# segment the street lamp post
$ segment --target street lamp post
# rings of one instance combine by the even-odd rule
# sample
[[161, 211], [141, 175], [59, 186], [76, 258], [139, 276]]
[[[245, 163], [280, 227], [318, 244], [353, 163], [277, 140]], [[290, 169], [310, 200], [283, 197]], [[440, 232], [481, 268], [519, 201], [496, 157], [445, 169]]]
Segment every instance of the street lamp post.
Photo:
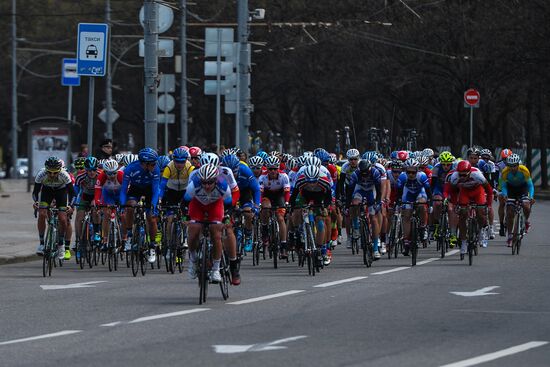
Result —
[[12, 155], [12, 167], [14, 171], [16, 166], [18, 155], [18, 124], [17, 87], [17, 42], [16, 35], [17, 37], [16, 26], [16, 0], [12, 0], [12, 127], [11, 131]]

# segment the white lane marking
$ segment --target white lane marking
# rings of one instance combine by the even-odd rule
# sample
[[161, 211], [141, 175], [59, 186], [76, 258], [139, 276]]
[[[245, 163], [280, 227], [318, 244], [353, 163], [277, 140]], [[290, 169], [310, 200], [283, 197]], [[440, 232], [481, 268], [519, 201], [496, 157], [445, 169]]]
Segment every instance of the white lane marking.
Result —
[[454, 309], [456, 310], [451, 310], [456, 312], [475, 313], [479, 313], [500, 314], [550, 314], [550, 311], [526, 311], [516, 310], [487, 310], [467, 309]]
[[248, 304], [249, 303], [257, 302], [274, 298], [283, 297], [289, 295], [297, 294], [298, 293], [305, 292], [305, 290], [290, 290], [292, 291], [288, 291], [269, 295], [253, 298], [232, 302], [227, 303], [227, 304], [236, 305]]
[[404, 267], [399, 267], [387, 270], [374, 273], [371, 274], [373, 275], [381, 275], [395, 272], [411, 268], [408, 266], [402, 266]]
[[230, 354], [248, 352], [255, 352], [275, 350], [286, 349], [289, 347], [283, 346], [279, 346], [277, 345], [305, 338], [308, 336], [301, 335], [303, 336], [298, 336], [281, 339], [268, 343], [263, 343], [248, 345], [212, 345], [216, 353], [225, 354]]
[[113, 322], [99, 325], [102, 327], [112, 327], [118, 325], [122, 323], [121, 321], [115, 321], [117, 322]]
[[429, 259], [418, 262], [417, 263], [416, 265], [419, 266], [417, 265], [422, 265], [438, 260], [440, 260], [440, 258], [429, 258]]
[[548, 341], [532, 341], [527, 343], [515, 346], [491, 353], [472, 358], [441, 366], [442, 367], [467, 367], [491, 361], [507, 356], [515, 354], [548, 344]]
[[206, 311], [211, 310], [208, 308], [196, 308], [194, 309], [186, 310], [168, 313], [149, 316], [143, 317], [130, 321], [129, 320], [129, 324], [142, 322], [159, 319], [178, 316], [189, 314]]
[[41, 285], [40, 287], [44, 290], [59, 290], [66, 289], [85, 288], [90, 288], [95, 287], [95, 284], [104, 283], [108, 281], [92, 281], [90, 282], [77, 283], [62, 285]]
[[451, 256], [459, 252], [458, 248], [457, 250], [453, 250], [446, 253], [446, 256]]
[[45, 334], [37, 336], [25, 338], [12, 340], [10, 341], [0, 342], [0, 345], [6, 345], [19, 343], [37, 340], [57, 337], [61, 336], [74, 334], [82, 332], [82, 330], [66, 330], [58, 332], [55, 333]]
[[328, 287], [341, 284], [355, 281], [365, 279], [368, 277], [366, 276], [359, 276], [357, 277], [349, 278], [341, 280], [330, 282], [319, 284], [312, 287], [317, 287], [321, 288]]
[[496, 295], [500, 293], [490, 292], [490, 291], [500, 287], [501, 286], [490, 286], [488, 287], [482, 288], [474, 291], [468, 292], [463, 292], [455, 291], [449, 292], [449, 293], [460, 296], [467, 297], [483, 296], [490, 295]]

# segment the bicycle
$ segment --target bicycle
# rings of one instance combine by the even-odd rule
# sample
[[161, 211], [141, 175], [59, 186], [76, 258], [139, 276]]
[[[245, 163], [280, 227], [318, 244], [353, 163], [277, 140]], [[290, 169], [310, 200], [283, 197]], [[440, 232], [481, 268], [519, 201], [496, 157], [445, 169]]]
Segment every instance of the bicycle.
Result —
[[448, 204], [447, 200], [433, 200], [436, 201], [442, 201], [442, 205], [437, 234], [435, 238], [437, 246], [437, 251], [440, 251], [440, 257], [444, 258], [446, 253], [450, 247], [450, 232], [449, 223], [448, 208]]
[[[477, 217], [477, 208], [486, 208], [486, 205], [469, 204], [467, 207], [468, 214], [467, 223], [467, 240], [468, 244], [467, 251], [470, 267], [473, 263], [473, 255], [478, 256], [478, 250], [480, 238], [479, 236], [480, 232], [480, 228]], [[463, 260], [465, 256], [461, 252], [460, 259]]]
[[373, 241], [372, 241], [369, 221], [365, 203], [360, 204], [360, 212], [359, 216], [360, 228], [360, 234], [361, 246], [363, 258], [363, 262], [367, 267], [367, 268], [371, 267], [374, 260], [374, 252]]
[[[212, 259], [213, 245], [210, 239], [210, 231], [209, 226], [213, 224], [218, 224], [217, 222], [201, 221], [194, 221], [194, 223], [202, 224], [203, 226], [196, 261], [198, 265], [198, 279], [200, 292], [199, 297], [199, 305], [205, 303], [206, 301], [210, 279], [211, 268], [213, 260]], [[229, 296], [229, 289], [230, 277], [229, 262], [226, 253], [222, 249], [222, 255], [220, 261], [220, 266], [221, 282], [219, 282], [223, 299], [227, 300]]]
[[[52, 268], [57, 266], [56, 260], [58, 260], [60, 268], [63, 264], [63, 260], [58, 258], [58, 250], [57, 246], [58, 242], [58, 215], [59, 209], [50, 207], [40, 209], [48, 209], [48, 214], [47, 227], [44, 245], [42, 268], [43, 277], [51, 276]], [[37, 209], [34, 213], [35, 217], [37, 217]]]
[[78, 242], [76, 246], [77, 250], [76, 256], [79, 260], [80, 269], [83, 269], [85, 266], [85, 262], [87, 262], [90, 269], [93, 268], [94, 264], [97, 265], [97, 261], [95, 249], [94, 244], [94, 231], [91, 210], [86, 210], [83, 218], [81, 222], [81, 227], [80, 238], [77, 238]]
[[412, 214], [410, 220], [410, 240], [411, 262], [412, 266], [415, 266], [417, 262], [417, 258], [419, 245], [419, 242], [423, 242], [424, 240], [419, 238], [420, 223], [420, 219], [418, 215], [417, 208], [420, 206], [427, 206], [427, 203], [409, 202], [402, 202], [402, 204], [408, 205], [412, 205]]
[[387, 251], [388, 259], [391, 259], [392, 253], [395, 259], [400, 251], [401, 253], [403, 249], [403, 239], [402, 222], [401, 209], [399, 205], [394, 205], [393, 213], [391, 217], [390, 228], [388, 238], [387, 247]]
[[[269, 257], [273, 259], [273, 264], [275, 269], [279, 268], [278, 267], [279, 251], [280, 242], [279, 225], [277, 218], [277, 210], [280, 207], [274, 207], [268, 208], [262, 207], [261, 210], [269, 210], [270, 213], [267, 226], [268, 228], [268, 232], [269, 244], [268, 249], [269, 253]], [[287, 260], [288, 263], [288, 257]]]
[[168, 224], [166, 221], [164, 233], [170, 233], [170, 236], [163, 236], [163, 254], [165, 261], [166, 271], [174, 274], [177, 266], [179, 273], [183, 273], [183, 262], [186, 250], [184, 247], [184, 243], [187, 236], [187, 228], [183, 223], [185, 220], [181, 206], [177, 205], [172, 206], [166, 206], [162, 207], [162, 210], [173, 210], [173, 216], [170, 228], [168, 228]]
[[514, 199], [508, 199], [506, 205], [509, 206], [513, 206], [514, 216], [513, 215], [512, 236], [512, 255], [519, 255], [522, 240], [525, 233], [525, 220], [522, 203], [522, 200]]
[[147, 223], [145, 209], [143, 202], [141, 200], [134, 208], [134, 223], [132, 231], [132, 248], [130, 252], [130, 260], [133, 276], [136, 277], [140, 269], [142, 276], [146, 276], [147, 266], [147, 250], [148, 252], [147, 243], [148, 234], [147, 231]]
[[106, 253], [102, 251], [102, 259], [104, 254], [106, 254], [108, 266], [110, 272], [118, 270], [118, 261], [119, 249], [122, 243], [120, 224], [118, 213], [118, 207], [115, 205], [99, 205], [98, 207], [108, 208], [110, 210], [109, 227], [107, 235], [107, 249]]
[[323, 266], [322, 262], [319, 258], [320, 256], [320, 252], [316, 245], [315, 240], [314, 228], [315, 218], [313, 211], [313, 208], [325, 208], [321, 205], [306, 205], [298, 209], [302, 211], [302, 223], [299, 228], [300, 235], [298, 237], [302, 245], [298, 247], [298, 252], [299, 266], [303, 267], [307, 261], [308, 271], [308, 275], [315, 276], [316, 272], [318, 273]]

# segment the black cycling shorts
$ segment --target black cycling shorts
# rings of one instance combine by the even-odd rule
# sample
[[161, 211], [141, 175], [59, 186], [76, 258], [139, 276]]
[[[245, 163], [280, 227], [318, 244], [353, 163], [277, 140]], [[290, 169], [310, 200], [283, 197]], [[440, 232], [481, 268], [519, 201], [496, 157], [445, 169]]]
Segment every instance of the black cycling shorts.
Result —
[[277, 207], [281, 208], [284, 207], [285, 203], [285, 194], [284, 190], [280, 190], [278, 191], [264, 191], [263, 195], [263, 199], [268, 199], [270, 202], [272, 207]]
[[182, 202], [184, 194], [185, 194], [185, 190], [181, 191], [179, 191], [171, 189], [166, 189], [163, 197], [162, 204], [168, 206], [173, 206], [178, 205]]
[[[145, 199], [144, 204], [147, 209], [151, 206], [152, 194], [152, 187], [150, 186], [144, 187], [134, 186], [130, 186], [130, 189], [128, 190], [127, 199], [129, 201], [133, 200], [135, 201], [139, 201], [141, 197], [145, 197]], [[127, 204], [125, 203], [121, 203], [122, 205]]]
[[55, 199], [55, 204], [58, 209], [64, 209], [67, 205], [68, 196], [67, 187], [59, 189], [55, 189], [46, 186], [42, 186], [41, 190], [40, 201], [40, 206], [45, 207], [50, 206], [53, 200]]

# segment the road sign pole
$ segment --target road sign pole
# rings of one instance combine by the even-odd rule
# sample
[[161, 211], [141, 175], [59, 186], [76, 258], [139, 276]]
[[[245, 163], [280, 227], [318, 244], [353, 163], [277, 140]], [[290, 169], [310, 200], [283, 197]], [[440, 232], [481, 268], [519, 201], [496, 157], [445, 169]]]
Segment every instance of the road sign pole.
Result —
[[72, 107], [73, 91], [73, 87], [69, 85], [68, 101], [67, 118], [69, 124], [72, 120]]
[[93, 121], [94, 103], [95, 81], [95, 77], [89, 77], [89, 87], [88, 110], [88, 119], [87, 142], [89, 155], [92, 155], [93, 147], [92, 142], [93, 144]]
[[[106, 85], [105, 83], [106, 91], [105, 103], [106, 113], [106, 137], [112, 140], [113, 136], [113, 124], [111, 115], [112, 107], [112, 82], [110, 66], [111, 66], [111, 52], [110, 54], [111, 47], [110, 36], [110, 32], [108, 32], [108, 39], [106, 59], [107, 68], [106, 73]], [[105, 6], [105, 19], [106, 23], [110, 26], [111, 20], [111, 15], [110, 0], [107, 0]]]
[[168, 153], [168, 119], [167, 114], [168, 116], [168, 110], [167, 105], [168, 97], [166, 92], [165, 90], [164, 107], [164, 123], [164, 154], [167, 155]]
[[239, 93], [237, 99], [239, 100], [237, 113], [240, 114], [239, 122], [240, 134], [240, 142], [238, 145], [243, 151], [248, 152], [249, 148], [250, 107], [250, 99], [249, 76], [250, 71], [248, 42], [249, 32], [249, 27], [248, 22], [250, 15], [248, 5], [248, 0], [238, 0], [238, 42], [240, 42], [238, 63]]
[[217, 28], [217, 39], [218, 43], [217, 58], [217, 82], [216, 105], [216, 144], [218, 152], [220, 151], [220, 145], [221, 123], [221, 38], [222, 30], [219, 28]]
[[470, 106], [470, 145], [468, 146], [472, 147], [473, 145], [473, 113], [474, 107], [472, 106]]
[[[12, 111], [11, 139], [12, 153], [11, 157], [12, 161], [11, 164], [13, 168], [13, 172], [15, 175], [15, 168], [17, 164], [18, 152], [18, 121], [17, 86], [17, 46], [16, 15], [16, 0], [12, 0], [12, 66]], [[8, 172], [9, 177], [12, 177], [10, 172]]]
[[187, 23], [186, 25], [187, 1], [185, 0], [180, 0], [180, 34], [181, 64], [180, 95], [181, 100], [180, 103], [180, 127], [181, 139], [180, 144], [184, 145], [188, 143], [188, 111], [187, 88], [187, 69], [186, 65], [187, 51], [186, 44], [187, 40], [186, 31]]
[[145, 83], [144, 88], [145, 110], [145, 146], [150, 148], [157, 149], [158, 144], [157, 137], [158, 123], [157, 119], [158, 101], [157, 81], [158, 75], [158, 54], [157, 50], [158, 38], [158, 23], [157, 18], [158, 8], [158, 4], [151, 0], [146, 0], [144, 4], [144, 65]]

